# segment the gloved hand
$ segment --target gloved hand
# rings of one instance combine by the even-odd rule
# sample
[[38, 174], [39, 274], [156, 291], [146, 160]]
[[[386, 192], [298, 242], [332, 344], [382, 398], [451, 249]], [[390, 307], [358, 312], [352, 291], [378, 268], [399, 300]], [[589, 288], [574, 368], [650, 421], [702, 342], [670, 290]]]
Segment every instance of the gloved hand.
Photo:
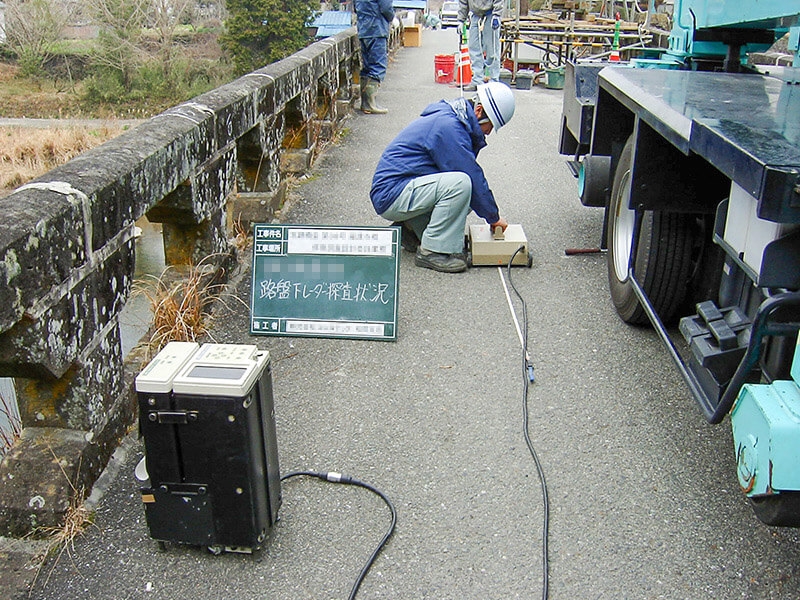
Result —
[[492, 18], [492, 29], [497, 30], [500, 26], [501, 22], [499, 17], [495, 15]]

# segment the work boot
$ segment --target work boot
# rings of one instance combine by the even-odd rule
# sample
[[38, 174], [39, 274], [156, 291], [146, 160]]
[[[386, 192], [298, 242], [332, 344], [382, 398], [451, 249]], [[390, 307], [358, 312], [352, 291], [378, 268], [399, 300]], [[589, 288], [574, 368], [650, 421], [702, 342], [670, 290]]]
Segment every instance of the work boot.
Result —
[[407, 225], [403, 222], [400, 221], [392, 223], [392, 226], [401, 226], [401, 247], [408, 252], [415, 253], [418, 249], [420, 241], [416, 233]]
[[366, 106], [367, 102], [365, 91], [368, 79], [365, 77], [361, 77], [360, 82], [360, 96], [361, 102], [360, 106], [362, 110]]
[[415, 264], [420, 267], [426, 268], [441, 272], [452, 273], [464, 272], [467, 268], [467, 264], [464, 259], [455, 254], [448, 254], [438, 253], [419, 247], [415, 257]]
[[384, 114], [388, 112], [388, 109], [379, 106], [376, 101], [375, 96], [379, 87], [380, 82], [374, 79], [367, 78], [364, 86], [362, 89], [362, 94], [361, 111], [367, 114]]

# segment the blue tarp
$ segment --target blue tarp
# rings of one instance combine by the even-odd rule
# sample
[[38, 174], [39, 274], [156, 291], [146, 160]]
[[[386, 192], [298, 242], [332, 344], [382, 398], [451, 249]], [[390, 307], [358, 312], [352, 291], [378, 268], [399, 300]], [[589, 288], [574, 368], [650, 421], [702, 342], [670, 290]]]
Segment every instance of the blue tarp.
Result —
[[427, 6], [427, 0], [393, 0], [393, 7], [397, 9], [426, 10]]
[[310, 26], [317, 29], [315, 38], [325, 38], [336, 34], [352, 26], [352, 14], [348, 11], [325, 11], [318, 14]]
[[[311, 28], [316, 28], [316, 38], [325, 38], [336, 34], [350, 27], [353, 23], [354, 17], [352, 13], [348, 11], [324, 11], [317, 14], [317, 15], [310, 25]], [[393, 0], [393, 7], [397, 10], [425, 10], [427, 5], [427, 0]]]

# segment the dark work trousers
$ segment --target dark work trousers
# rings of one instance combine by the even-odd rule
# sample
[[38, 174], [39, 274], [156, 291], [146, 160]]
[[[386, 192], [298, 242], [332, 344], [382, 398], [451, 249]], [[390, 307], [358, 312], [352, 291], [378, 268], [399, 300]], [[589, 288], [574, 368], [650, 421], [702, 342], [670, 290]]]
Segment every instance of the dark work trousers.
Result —
[[383, 37], [372, 37], [368, 38], [360, 38], [361, 57], [362, 67], [360, 73], [362, 80], [366, 78], [374, 79], [380, 82], [384, 79], [388, 64], [387, 43], [387, 38]]

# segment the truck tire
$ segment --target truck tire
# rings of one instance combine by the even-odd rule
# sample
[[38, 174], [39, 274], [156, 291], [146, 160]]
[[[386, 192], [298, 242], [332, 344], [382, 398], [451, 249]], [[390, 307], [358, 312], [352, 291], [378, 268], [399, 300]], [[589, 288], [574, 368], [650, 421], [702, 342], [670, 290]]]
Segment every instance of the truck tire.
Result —
[[586, 207], [604, 207], [607, 203], [607, 190], [609, 183], [611, 168], [611, 157], [596, 155], [586, 155], [581, 162], [578, 177], [578, 189], [581, 202]]
[[[642, 216], [639, 235], [638, 247], [634, 265], [635, 275], [662, 321], [667, 323], [673, 318], [685, 295], [696, 258], [693, 251], [696, 246], [694, 242], [696, 217], [690, 214], [647, 211]], [[608, 277], [612, 301], [621, 319], [629, 324], [642, 325], [648, 323], [648, 317], [639, 302], [629, 278], [628, 269], [632, 248], [636, 211], [628, 208], [631, 191], [631, 175], [633, 160], [634, 139], [631, 135], [622, 150], [615, 173], [608, 208]]]

